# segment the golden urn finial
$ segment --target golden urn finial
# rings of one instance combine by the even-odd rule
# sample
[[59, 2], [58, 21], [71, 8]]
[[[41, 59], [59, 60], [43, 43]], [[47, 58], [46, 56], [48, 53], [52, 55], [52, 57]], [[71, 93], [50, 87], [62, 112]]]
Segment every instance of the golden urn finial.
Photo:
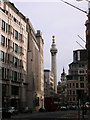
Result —
[[53, 40], [52, 38], [53, 43], [55, 43], [55, 36], [52, 36]]

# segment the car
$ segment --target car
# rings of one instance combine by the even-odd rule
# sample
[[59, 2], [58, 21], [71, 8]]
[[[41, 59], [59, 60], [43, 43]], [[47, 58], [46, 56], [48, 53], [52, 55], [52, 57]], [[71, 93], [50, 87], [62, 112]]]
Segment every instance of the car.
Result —
[[7, 108], [0, 108], [0, 118], [2, 115], [2, 118], [11, 118], [11, 114], [8, 110]]
[[68, 108], [71, 110], [76, 110], [78, 108], [74, 105], [73, 105]]
[[28, 107], [26, 107], [22, 109], [21, 112], [22, 113], [32, 113], [32, 109]]
[[60, 110], [62, 110], [66, 111], [67, 109], [67, 107], [65, 106], [61, 106]]
[[8, 113], [9, 112], [13, 115], [18, 114], [18, 110], [16, 109], [14, 108], [16, 107], [9, 107], [8, 109]]

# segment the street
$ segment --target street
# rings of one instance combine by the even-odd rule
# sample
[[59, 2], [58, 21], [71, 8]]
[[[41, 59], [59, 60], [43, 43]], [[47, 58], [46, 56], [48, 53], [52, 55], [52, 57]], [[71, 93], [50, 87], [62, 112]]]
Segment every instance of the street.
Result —
[[47, 112], [38, 112], [28, 113], [20, 114], [13, 116], [12, 117], [13, 120], [20, 120], [18, 119], [25, 120], [35, 120], [33, 119], [37, 120], [36, 119], [42, 120], [46, 119], [44, 120], [63, 120], [67, 119], [70, 120], [68, 119], [73, 120], [77, 120], [78, 116], [78, 112], [74, 110], [71, 110], [67, 111], [61, 111]]

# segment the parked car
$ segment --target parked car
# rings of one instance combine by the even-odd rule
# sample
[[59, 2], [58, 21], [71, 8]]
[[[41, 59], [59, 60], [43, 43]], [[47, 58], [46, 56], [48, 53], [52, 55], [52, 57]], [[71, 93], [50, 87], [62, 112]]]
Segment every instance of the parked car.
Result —
[[18, 114], [18, 110], [16, 109], [14, 108], [16, 107], [9, 107], [8, 109], [8, 113], [9, 112], [13, 115]]
[[4, 108], [0, 108], [0, 116], [2, 116], [2, 118], [11, 118], [11, 113], [7, 110], [9, 109]]
[[68, 108], [71, 110], [76, 110], [78, 108], [74, 105], [73, 105]]
[[22, 109], [21, 112], [24, 113], [32, 113], [32, 109], [28, 107], [26, 107]]
[[67, 109], [67, 107], [65, 106], [61, 106], [60, 110], [62, 110], [66, 111]]

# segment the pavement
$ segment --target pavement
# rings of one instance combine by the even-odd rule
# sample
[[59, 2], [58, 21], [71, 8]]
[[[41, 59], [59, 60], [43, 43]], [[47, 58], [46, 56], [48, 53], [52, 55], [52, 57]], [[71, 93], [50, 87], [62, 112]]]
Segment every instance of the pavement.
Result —
[[87, 114], [83, 116], [85, 117], [83, 119], [82, 117], [82, 113], [80, 113], [80, 120], [90, 120], [90, 111], [87, 111]]
[[[82, 117], [82, 112], [80, 112], [80, 119], [78, 119], [78, 115], [77, 113], [76, 117], [71, 116], [71, 117], [66, 115], [66, 113], [64, 118], [64, 115], [62, 119], [62, 117], [58, 118], [54, 119], [56, 118], [43, 118], [43, 120], [86, 120], [90, 120], [90, 112], [88, 110], [86, 115], [84, 115], [84, 119]], [[38, 119], [34, 118], [30, 118], [28, 117], [24, 118], [23, 119], [18, 117], [19, 115], [18, 116], [16, 115], [17, 116], [16, 119], [14, 115], [11, 119], [7, 119], [9, 120], [42, 120], [42, 118], [38, 118], [40, 119], [36, 118]], [[34, 111], [33, 111], [32, 115], [33, 113], [34, 115], [38, 112]], [[6, 119], [1, 119], [4, 120], [8, 120]], [[37, 113], [42, 114], [40, 112]], [[23, 117], [24, 113], [22, 116]], [[68, 114], [69, 116], [69, 113]], [[21, 115], [20, 114], [20, 116], [21, 116]], [[27, 115], [26, 114], [26, 116], [27, 116]], [[24, 117], [25, 117], [25, 116], [24, 115]], [[26, 118], [27, 118], [28, 119], [26, 119]]]

